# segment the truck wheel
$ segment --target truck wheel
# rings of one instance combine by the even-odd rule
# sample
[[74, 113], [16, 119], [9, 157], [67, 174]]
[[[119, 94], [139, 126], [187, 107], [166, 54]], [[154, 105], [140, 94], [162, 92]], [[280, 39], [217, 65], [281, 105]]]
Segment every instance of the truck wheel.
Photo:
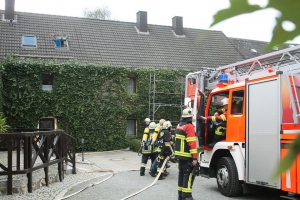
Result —
[[217, 167], [217, 180], [218, 188], [221, 194], [222, 194], [229, 197], [236, 196], [240, 195], [242, 192], [242, 185], [240, 180], [239, 182], [236, 166], [233, 159], [230, 157], [221, 157], [219, 161]]

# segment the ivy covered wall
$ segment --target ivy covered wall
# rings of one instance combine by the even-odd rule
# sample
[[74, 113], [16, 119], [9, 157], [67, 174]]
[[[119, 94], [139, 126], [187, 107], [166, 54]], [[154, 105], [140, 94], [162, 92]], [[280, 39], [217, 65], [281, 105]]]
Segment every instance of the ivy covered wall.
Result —
[[[47, 61], [28, 59], [25, 62], [15, 58], [8, 57], [0, 64], [3, 66], [2, 79], [3, 86], [2, 91], [2, 103], [4, 115], [7, 119], [7, 124], [14, 128], [36, 128], [38, 123], [39, 118], [52, 116], [58, 119], [58, 128], [65, 129], [66, 124], [70, 126], [70, 134], [77, 138], [77, 149], [81, 148], [80, 139], [85, 138], [85, 151], [94, 151], [113, 150], [127, 147], [128, 141], [133, 138], [126, 136], [127, 119], [137, 119], [137, 137], [140, 138], [144, 128], [144, 119], [148, 117], [149, 103], [149, 96], [150, 74], [155, 74], [156, 79], [168, 81], [162, 81], [156, 84], [155, 90], [161, 92], [160, 94], [155, 96], [156, 102], [179, 104], [183, 102], [179, 95], [173, 93], [178, 93], [182, 85], [177, 81], [186, 75], [189, 71], [182, 71], [163, 69], [137, 69], [121, 67], [116, 67], [109, 65], [82, 64], [74, 63], [60, 63], [56, 61]], [[178, 121], [180, 117], [180, 108], [169, 107], [165, 106], [158, 109], [155, 116], [156, 119], [164, 118], [173, 121]], [[42, 88], [42, 75], [49, 72], [54, 78], [52, 91], [44, 91]], [[128, 77], [134, 77], [136, 81], [136, 93], [128, 93], [126, 88]]]

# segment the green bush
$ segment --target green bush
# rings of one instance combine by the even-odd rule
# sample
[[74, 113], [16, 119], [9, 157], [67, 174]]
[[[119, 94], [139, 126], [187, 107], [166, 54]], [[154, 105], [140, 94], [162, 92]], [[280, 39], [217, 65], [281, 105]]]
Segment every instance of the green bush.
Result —
[[140, 150], [141, 143], [141, 139], [133, 139], [129, 141], [129, 146], [131, 151], [132, 150], [134, 152], [138, 152], [139, 148]]
[[0, 133], [6, 133], [8, 128], [10, 128], [10, 126], [6, 124], [6, 118], [2, 115], [4, 114], [0, 112]]

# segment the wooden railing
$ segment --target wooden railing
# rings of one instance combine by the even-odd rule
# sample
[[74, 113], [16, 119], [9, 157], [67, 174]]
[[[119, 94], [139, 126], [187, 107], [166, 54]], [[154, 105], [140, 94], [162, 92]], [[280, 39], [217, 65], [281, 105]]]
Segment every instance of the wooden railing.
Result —
[[[49, 186], [49, 175], [48, 177], [49, 166], [57, 164], [59, 179], [61, 182], [63, 178], [63, 162], [71, 162], [73, 166], [73, 173], [76, 174], [75, 157], [75, 153], [76, 139], [64, 131], [59, 129], [55, 130], [43, 129], [10, 129], [8, 133], [0, 133], [0, 147], [6, 147], [7, 153], [7, 164], [3, 163], [0, 163], [0, 168], [4, 171], [0, 171], [0, 176], [7, 175], [7, 194], [11, 195], [13, 186], [13, 175], [22, 174], [27, 174], [28, 184], [28, 192], [32, 193], [32, 176], [34, 171], [44, 168], [46, 186]], [[16, 167], [13, 167], [13, 151], [16, 150]], [[42, 162], [40, 163], [36, 162], [38, 157]], [[23, 150], [23, 159], [20, 158]]]

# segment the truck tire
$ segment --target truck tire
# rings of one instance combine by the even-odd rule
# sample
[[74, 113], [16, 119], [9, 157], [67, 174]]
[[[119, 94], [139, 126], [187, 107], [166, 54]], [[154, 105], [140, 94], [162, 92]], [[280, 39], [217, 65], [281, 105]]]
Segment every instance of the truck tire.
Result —
[[218, 188], [221, 194], [228, 197], [237, 196], [241, 194], [242, 194], [242, 185], [240, 180], [239, 182], [236, 166], [233, 159], [230, 157], [221, 157], [219, 161], [217, 167], [217, 178], [216, 176]]

